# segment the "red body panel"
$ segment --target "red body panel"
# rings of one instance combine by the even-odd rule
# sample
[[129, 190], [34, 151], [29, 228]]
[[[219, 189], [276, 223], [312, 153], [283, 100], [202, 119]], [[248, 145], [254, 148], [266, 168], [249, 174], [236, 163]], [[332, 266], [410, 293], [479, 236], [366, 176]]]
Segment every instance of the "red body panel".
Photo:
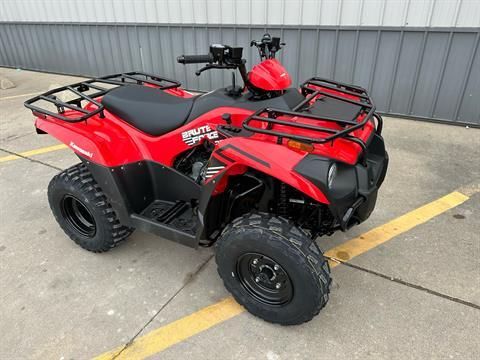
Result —
[[[229, 175], [235, 175], [245, 172], [248, 168], [252, 168], [278, 179], [308, 195], [312, 198], [322, 203], [330, 204], [326, 197], [317, 187], [294, 171], [294, 167], [302, 160], [306, 153], [293, 151], [284, 146], [273, 143], [268, 143], [252, 138], [247, 138], [235, 137], [221, 141], [217, 146], [213, 154], [220, 162], [227, 163], [225, 172]], [[217, 188], [217, 191], [223, 191], [221, 182]], [[220, 149], [223, 156], [217, 155]], [[234, 160], [229, 162], [226, 158]], [[209, 181], [214, 181], [212, 177]]]
[[255, 65], [249, 73], [248, 78], [251, 84], [260, 89], [268, 91], [277, 91], [284, 90], [290, 87], [292, 82], [290, 76], [284, 67], [280, 63], [278, 60], [274, 59], [263, 60], [260, 64]]
[[[231, 114], [232, 126], [241, 127], [244, 119], [253, 113], [253, 110], [230, 107], [219, 107], [200, 116], [196, 119], [164, 135], [156, 137], [143, 133], [126, 122], [105, 110], [103, 119], [96, 115], [83, 122], [66, 122], [49, 116], [36, 118], [36, 127], [50, 134], [69, 146], [73, 151], [97, 164], [109, 167], [113, 167], [148, 159], [171, 167], [179, 154], [209, 139], [217, 143], [213, 155], [219, 159], [217, 150], [221, 149], [233, 161], [228, 163], [226, 171], [227, 175], [244, 173], [248, 168], [253, 168], [289, 184], [319, 202], [328, 203], [327, 198], [318, 188], [297, 173], [293, 169], [306, 155], [306, 151], [292, 150], [286, 146], [286, 139], [278, 144], [277, 137], [255, 133], [249, 137], [235, 137], [221, 140], [216, 130], [217, 126], [225, 123], [221, 116], [226, 113]], [[335, 141], [335, 147], [331, 143], [314, 145], [314, 153], [350, 164], [355, 164], [361, 151], [360, 146], [350, 141], [340, 138]], [[351, 134], [366, 141], [374, 131], [375, 125], [369, 121], [362, 129], [357, 130]], [[193, 95], [181, 89], [172, 89], [167, 91], [174, 96], [189, 97]], [[321, 125], [335, 129], [340, 125], [330, 122], [314, 121]], [[294, 122], [313, 121], [298, 117], [291, 117], [287, 120]], [[196, 144], [192, 145], [185, 141], [186, 136], [195, 137]], [[67, 116], [78, 115], [77, 111], [69, 110], [62, 115]], [[308, 136], [310, 131], [297, 129], [295, 133], [301, 133]], [[222, 191], [222, 182], [219, 182], [215, 191]], [[287, 77], [282, 86], [291, 81]], [[278, 82], [270, 86], [280, 86]], [[280, 130], [283, 125], [275, 125]], [[276, 66], [277, 62], [269, 62]], [[254, 161], [254, 157], [262, 161]], [[229, 177], [225, 176], [223, 182]], [[213, 181], [214, 177], [207, 181]]]

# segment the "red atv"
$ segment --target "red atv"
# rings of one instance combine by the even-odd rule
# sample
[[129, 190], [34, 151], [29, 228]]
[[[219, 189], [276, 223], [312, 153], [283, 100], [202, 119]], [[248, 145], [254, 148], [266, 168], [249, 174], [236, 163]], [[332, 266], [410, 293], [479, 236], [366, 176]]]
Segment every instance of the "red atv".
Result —
[[261, 41], [251, 41], [257, 47], [262, 61], [247, 73], [241, 47], [211, 45], [209, 55], [180, 56], [177, 60], [180, 64], [206, 63], [196, 74], [213, 69], [238, 69], [244, 82], [244, 87], [236, 86], [234, 75], [231, 86], [196, 95], [181, 88], [178, 82], [147, 73], [131, 72], [93, 79], [49, 91], [25, 102], [25, 106], [33, 111], [37, 132], [50, 134], [69, 146], [82, 162], [53, 177], [48, 189], [49, 202], [54, 216], [67, 235], [84, 249], [95, 252], [107, 251], [126, 239], [136, 228], [192, 247], [216, 245], [216, 259], [220, 276], [235, 299], [252, 313], [268, 321], [283, 324], [298, 324], [310, 320], [328, 301], [330, 280], [329, 265], [314, 241], [319, 236], [330, 235], [339, 230], [344, 231], [368, 218], [374, 208], [378, 190], [386, 174], [388, 158], [381, 135], [382, 121], [365, 89], [325, 79], [312, 78], [303, 83], [299, 89], [291, 88], [291, 77], [274, 57], [283, 45], [278, 38], [266, 34]]

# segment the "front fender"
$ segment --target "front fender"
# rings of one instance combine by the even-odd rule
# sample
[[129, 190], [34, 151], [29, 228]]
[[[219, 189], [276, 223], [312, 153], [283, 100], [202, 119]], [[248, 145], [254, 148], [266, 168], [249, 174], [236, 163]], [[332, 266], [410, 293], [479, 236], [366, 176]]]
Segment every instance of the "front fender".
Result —
[[[327, 197], [321, 190], [305, 177], [294, 171], [295, 166], [308, 154], [302, 151], [295, 151], [278, 144], [240, 137], [223, 140], [217, 147], [213, 153], [214, 158], [226, 164], [225, 173], [235, 170], [237, 172], [239, 167], [254, 169], [281, 181], [289, 185], [315, 200], [321, 203], [329, 204]], [[211, 178], [207, 183], [215, 178]]]
[[197, 234], [198, 239], [206, 238], [204, 229], [206, 218], [210, 212], [211, 203], [216, 194], [223, 192], [228, 182], [228, 176], [237, 175], [244, 173], [249, 169], [253, 169], [285, 183], [300, 191], [314, 200], [328, 205], [329, 201], [323, 192], [310, 181], [298, 173], [294, 171], [294, 167], [305, 157], [307, 153], [294, 151], [284, 146], [243, 137], [224, 139], [218, 144], [213, 152], [207, 168], [207, 178], [202, 190], [199, 202], [199, 209], [198, 213], [200, 224]]

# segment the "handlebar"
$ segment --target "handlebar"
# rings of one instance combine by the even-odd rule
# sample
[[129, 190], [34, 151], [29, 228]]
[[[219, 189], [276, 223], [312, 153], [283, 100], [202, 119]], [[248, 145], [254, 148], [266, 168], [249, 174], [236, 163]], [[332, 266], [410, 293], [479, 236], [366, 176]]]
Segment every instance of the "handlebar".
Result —
[[184, 55], [177, 57], [177, 62], [181, 64], [185, 64], [206, 63], [212, 63], [214, 59], [213, 58], [212, 54], [210, 53], [211, 54], [201, 55]]

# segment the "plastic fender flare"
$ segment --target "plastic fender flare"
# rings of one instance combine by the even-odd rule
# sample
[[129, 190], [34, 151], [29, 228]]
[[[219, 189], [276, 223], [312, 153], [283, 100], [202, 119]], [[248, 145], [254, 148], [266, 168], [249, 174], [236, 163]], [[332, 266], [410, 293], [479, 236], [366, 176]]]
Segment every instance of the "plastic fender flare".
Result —
[[[37, 118], [35, 121], [35, 126], [37, 130], [47, 133], [66, 145], [82, 158], [86, 159], [100, 165], [111, 167], [120, 165], [142, 159], [141, 153], [134, 142], [122, 129], [115, 127], [113, 132], [110, 126], [104, 131], [98, 131], [98, 126], [96, 131], [92, 131], [87, 122], [78, 122], [72, 123], [52, 118]], [[99, 121], [90, 118], [88, 121]], [[116, 144], [119, 148], [113, 146]], [[124, 155], [129, 153], [128, 157]]]
[[321, 203], [329, 205], [329, 201], [326, 195], [315, 185], [309, 180], [294, 170], [295, 166], [309, 153], [292, 150], [283, 145], [241, 137], [225, 139], [217, 147], [212, 154], [218, 160], [226, 164], [226, 172], [234, 165], [241, 165], [246, 168], [250, 168], [265, 174], [281, 181], [289, 185], [315, 200]]
[[[202, 189], [199, 201], [198, 214], [200, 224], [196, 235], [198, 240], [205, 238], [204, 225], [204, 219], [212, 196], [223, 191], [216, 191], [223, 187], [229, 176], [244, 173], [249, 169], [253, 169], [266, 175], [282, 181], [300, 191], [306, 195], [319, 202], [328, 205], [329, 201], [324, 193], [310, 181], [293, 170], [296, 164], [302, 160], [306, 154], [294, 151], [282, 146], [274, 144], [262, 142], [256, 140], [243, 138], [230, 138], [222, 141], [216, 148], [212, 154], [212, 158], [225, 164], [225, 169], [207, 181], [204, 185]], [[286, 157], [281, 155], [289, 155]]]

